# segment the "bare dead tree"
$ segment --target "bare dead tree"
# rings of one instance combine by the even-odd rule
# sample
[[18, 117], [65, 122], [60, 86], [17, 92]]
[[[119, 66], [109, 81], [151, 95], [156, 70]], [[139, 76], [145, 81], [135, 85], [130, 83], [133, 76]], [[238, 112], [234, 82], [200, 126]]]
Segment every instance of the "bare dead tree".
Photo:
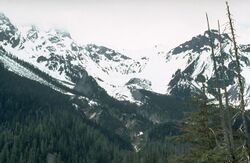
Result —
[[[232, 116], [229, 105], [228, 93], [226, 83], [224, 82], [223, 86], [225, 101], [225, 117], [227, 128], [229, 139], [229, 146], [230, 154], [232, 159], [232, 163], [236, 163], [238, 162], [235, 154], [235, 146], [234, 142], [232, 126], [232, 122], [231, 118]], [[220, 23], [218, 19], [218, 26], [219, 42], [219, 46], [221, 58], [224, 52], [222, 46], [222, 40], [220, 28]], [[222, 68], [224, 68], [224, 60], [222, 60]], [[222, 80], [225, 80], [226, 76], [224, 75], [223, 74], [224, 79]], [[225, 74], [225, 71], [221, 73]]]
[[217, 66], [215, 55], [213, 42], [212, 39], [210, 26], [208, 16], [206, 12], [207, 25], [208, 29], [209, 39], [211, 50], [211, 57], [213, 61], [213, 66], [215, 73], [215, 78], [217, 93], [216, 98], [218, 99], [219, 103], [219, 107], [220, 113], [221, 123], [223, 134], [224, 139], [226, 146], [226, 147], [228, 154], [229, 155], [231, 156], [230, 160], [232, 160], [232, 157], [230, 153], [230, 144], [229, 140], [228, 131], [225, 119], [224, 109], [222, 101], [222, 97], [221, 90], [219, 86], [219, 75], [218, 71]]
[[244, 86], [242, 78], [241, 71], [240, 58], [238, 49], [236, 40], [235, 31], [233, 24], [232, 16], [230, 10], [228, 3], [227, 1], [226, 3], [227, 9], [227, 13], [229, 21], [230, 30], [232, 38], [234, 51], [236, 62], [236, 69], [238, 81], [239, 91], [240, 105], [241, 115], [243, 123], [243, 128], [242, 130], [244, 135], [245, 143], [246, 148], [248, 153], [248, 161], [249, 159], [249, 151], [250, 145], [249, 140], [248, 129], [246, 117], [245, 105], [244, 96]]

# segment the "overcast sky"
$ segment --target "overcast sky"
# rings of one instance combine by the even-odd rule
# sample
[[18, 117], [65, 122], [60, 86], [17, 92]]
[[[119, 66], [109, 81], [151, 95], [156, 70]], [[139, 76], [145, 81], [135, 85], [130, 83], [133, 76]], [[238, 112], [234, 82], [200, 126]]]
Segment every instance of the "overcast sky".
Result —
[[[78, 0], [4, 0], [0, 0], [0, 11], [4, 13], [17, 25], [25, 25], [34, 24], [43, 28], [60, 28], [69, 31], [74, 39], [83, 44], [90, 43], [94, 43], [110, 47], [118, 50], [125, 49], [133, 50], [134, 49], [147, 49], [152, 47], [157, 44], [163, 45], [170, 49], [198, 34], [203, 33], [206, 28], [205, 12], [208, 12], [210, 19], [212, 28], [217, 28], [217, 19], [220, 19], [222, 25], [226, 22], [226, 8], [224, 0]], [[243, 43], [250, 43], [250, 0], [228, 0], [234, 17], [238, 36], [238, 42]]]

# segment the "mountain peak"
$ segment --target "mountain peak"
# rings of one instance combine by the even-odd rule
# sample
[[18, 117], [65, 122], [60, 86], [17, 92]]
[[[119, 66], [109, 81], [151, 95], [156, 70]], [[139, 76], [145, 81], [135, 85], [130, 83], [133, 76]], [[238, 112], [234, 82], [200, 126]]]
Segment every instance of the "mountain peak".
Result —
[[20, 37], [18, 33], [18, 29], [11, 23], [8, 17], [7, 17], [2, 13], [0, 13], [0, 40], [1, 44], [5, 45], [9, 44], [13, 47], [16, 47], [18, 44], [20, 40]]
[[[179, 54], [184, 52], [189, 51], [193, 53], [201, 53], [201, 52], [209, 50], [210, 46], [209, 34], [211, 38], [214, 45], [218, 44], [220, 38], [218, 30], [215, 30], [213, 29], [209, 31], [205, 31], [204, 34], [201, 34], [192, 38], [191, 40], [184, 42], [186, 43], [181, 44], [177, 47], [171, 50], [170, 53], [172, 53], [174, 55]], [[231, 40], [228, 34], [224, 33], [222, 34], [221, 35], [221, 41], [224, 43], [228, 42]]]

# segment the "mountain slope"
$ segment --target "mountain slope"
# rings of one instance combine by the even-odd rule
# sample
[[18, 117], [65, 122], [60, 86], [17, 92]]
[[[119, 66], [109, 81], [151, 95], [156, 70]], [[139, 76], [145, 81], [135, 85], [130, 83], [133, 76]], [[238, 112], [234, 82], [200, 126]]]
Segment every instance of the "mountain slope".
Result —
[[[182, 118], [184, 112], [191, 111], [185, 105], [184, 101], [181, 99], [162, 95], [154, 94], [142, 90], [138, 90], [141, 96], [141, 100], [146, 102], [140, 106], [126, 102], [117, 101], [117, 100], [109, 96], [104, 91], [96, 91], [93, 97], [87, 97], [79, 91], [69, 89], [45, 74], [45, 73], [36, 69], [29, 64], [11, 57], [1, 52], [0, 65], [5, 68], [4, 72], [10, 74], [12, 70], [16, 70], [12, 72], [15, 73], [26, 78], [36, 81], [57, 91], [57, 94], [61, 94], [67, 97], [63, 99], [67, 101], [72, 105], [70, 108], [75, 110], [91, 121], [97, 124], [108, 132], [116, 134], [124, 141], [131, 143], [137, 151], [139, 149], [144, 145], [147, 135], [147, 133], [155, 124], [167, 122], [174, 122], [181, 118]], [[35, 90], [31, 84], [29, 90]], [[8, 82], [9, 79], [1, 75], [4, 79]], [[14, 81], [19, 82], [19, 80], [14, 80], [9, 82], [14, 84]], [[88, 88], [81, 86], [83, 90]], [[43, 100], [45, 104], [47, 100]], [[51, 97], [51, 100], [56, 100]]]
[[0, 162], [46, 162], [51, 159], [55, 161], [72, 162], [111, 162], [114, 156], [119, 154], [123, 150], [132, 150], [131, 144], [113, 133], [88, 120], [82, 113], [74, 109], [69, 97], [62, 94], [34, 81], [24, 78], [4, 69], [2, 64], [0, 64], [0, 126], [1, 130], [0, 137]]

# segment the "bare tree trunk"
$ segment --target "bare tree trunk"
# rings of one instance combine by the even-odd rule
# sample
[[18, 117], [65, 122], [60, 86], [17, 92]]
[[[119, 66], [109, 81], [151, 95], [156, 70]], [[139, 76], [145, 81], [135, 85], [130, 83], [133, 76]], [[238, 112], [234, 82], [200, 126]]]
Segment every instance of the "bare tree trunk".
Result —
[[235, 36], [235, 31], [233, 25], [233, 23], [230, 10], [229, 7], [228, 2], [226, 2], [228, 18], [229, 18], [229, 23], [232, 36], [232, 38], [234, 49], [235, 56], [236, 62], [236, 68], [238, 80], [239, 89], [240, 105], [241, 112], [243, 124], [243, 132], [245, 140], [247, 150], [248, 154], [248, 161], [249, 159], [249, 148], [250, 146], [249, 141], [248, 128], [246, 118], [244, 95], [244, 85], [241, 77], [241, 71], [240, 58], [239, 56], [237, 44]]
[[209, 131], [208, 123], [208, 111], [207, 102], [206, 91], [206, 87], [204, 81], [202, 84], [202, 96], [203, 104], [202, 108], [204, 113], [203, 116], [204, 114], [204, 120], [203, 118], [204, 126], [207, 130], [208, 128], [208, 130], [205, 131], [207, 131], [206, 135], [208, 136], [206, 137], [210, 137], [207, 135], [209, 135], [208, 131]]
[[202, 94], [204, 109], [204, 117], [205, 115], [204, 119], [205, 127], [208, 128], [208, 111], [207, 102], [206, 91], [206, 87], [204, 81], [202, 84]]
[[[235, 163], [237, 163], [237, 160], [235, 154], [235, 147], [233, 135], [232, 124], [231, 118], [232, 116], [229, 106], [229, 101], [228, 96], [227, 87], [224, 82], [223, 91], [224, 89], [225, 103], [225, 110], [227, 126], [228, 131], [229, 141], [230, 154], [232, 158], [232, 162]], [[218, 26], [219, 40], [219, 44], [220, 52], [221, 56], [223, 54], [222, 41], [220, 29], [220, 24], [218, 20]], [[222, 62], [222, 66], [224, 67], [224, 59]]]
[[215, 73], [215, 77], [217, 89], [217, 94], [218, 92], [217, 98], [219, 102], [220, 115], [221, 119], [221, 124], [223, 132], [224, 141], [225, 141], [228, 154], [231, 156], [231, 161], [232, 159], [232, 157], [230, 153], [230, 144], [229, 139], [227, 126], [225, 120], [224, 109], [222, 101], [222, 97], [221, 90], [219, 87], [218, 82], [219, 84], [218, 78], [219, 80], [219, 73], [218, 75], [217, 65], [215, 57], [214, 48], [210, 32], [211, 32], [209, 22], [208, 16], [206, 13], [207, 22], [209, 37], [210, 44], [211, 48], [211, 56], [213, 61], [213, 65]]

